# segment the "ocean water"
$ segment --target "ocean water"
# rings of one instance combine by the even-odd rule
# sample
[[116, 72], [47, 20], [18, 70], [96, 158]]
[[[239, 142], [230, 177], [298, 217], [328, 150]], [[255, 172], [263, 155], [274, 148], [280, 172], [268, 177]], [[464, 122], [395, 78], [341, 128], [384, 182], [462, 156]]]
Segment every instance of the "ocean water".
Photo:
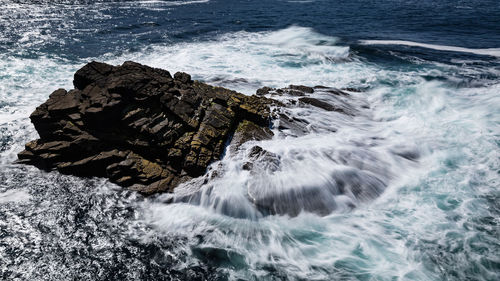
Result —
[[[467, 0], [459, 1], [346, 1], [308, 0], [302, 1], [196, 0], [190, 1], [0, 0], [0, 279], [17, 280], [500, 280], [500, 1]], [[346, 99], [318, 92], [320, 98], [349, 106], [356, 114], [351, 116], [310, 107], [287, 108], [288, 115], [307, 121], [307, 134], [300, 136], [276, 131], [273, 140], [247, 143], [237, 152], [229, 152], [209, 169], [223, 171], [219, 177], [207, 183], [195, 180], [179, 187], [175, 194], [145, 198], [99, 178], [83, 179], [15, 164], [17, 152], [38, 135], [27, 117], [56, 88], [72, 88], [73, 73], [91, 59], [119, 65], [128, 59], [174, 72], [186, 71], [196, 79], [252, 95], [261, 86], [284, 87], [290, 84], [318, 85], [358, 89]], [[307, 192], [322, 193], [340, 180], [349, 188], [361, 184], [371, 191], [358, 196], [323, 196], [321, 202], [332, 208], [326, 215], [302, 210], [297, 216], [264, 214], [249, 199], [274, 198], [285, 203], [311, 203]], [[247, 151], [256, 144], [280, 157], [279, 168], [263, 164], [256, 175], [240, 168], [248, 160]], [[291, 199], [285, 195], [292, 192], [298, 196]]]

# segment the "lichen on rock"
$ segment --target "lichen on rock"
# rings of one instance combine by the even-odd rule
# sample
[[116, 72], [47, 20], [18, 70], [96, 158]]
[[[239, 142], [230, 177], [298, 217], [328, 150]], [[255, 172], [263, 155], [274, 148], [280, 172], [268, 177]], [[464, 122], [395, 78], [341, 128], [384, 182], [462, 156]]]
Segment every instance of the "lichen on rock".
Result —
[[[239, 144], [252, 138], [260, 128], [267, 137], [272, 136], [268, 128], [271, 115], [269, 106], [278, 102], [264, 97], [248, 96], [220, 87], [214, 87], [198, 81], [192, 81], [191, 76], [180, 71], [172, 76], [168, 71], [130, 62], [117, 66], [92, 61], [74, 74], [74, 90], [58, 89], [51, 94], [48, 100], [37, 108], [30, 117], [41, 138], [28, 143], [23, 151], [18, 154], [20, 163], [31, 164], [46, 170], [56, 169], [63, 173], [81, 176], [99, 176], [109, 178], [112, 182], [147, 194], [172, 191], [178, 184], [203, 174], [209, 164], [221, 157], [227, 139], [235, 133], [242, 136]], [[243, 131], [248, 127], [249, 132]]]
[[[199, 81], [193, 81], [188, 73], [178, 72], [172, 76], [168, 71], [131, 62], [116, 66], [92, 61], [74, 74], [73, 90], [58, 89], [51, 94], [46, 102], [35, 109], [30, 118], [41, 138], [27, 143], [24, 150], [18, 154], [19, 162], [34, 165], [47, 171], [57, 170], [62, 173], [86, 177], [104, 177], [121, 186], [147, 194], [171, 192], [180, 184], [205, 174], [209, 165], [222, 157], [228, 145], [231, 155], [239, 153], [242, 144], [251, 141], [263, 141], [273, 138], [275, 131], [290, 137], [297, 137], [310, 132], [311, 126], [307, 120], [288, 114], [287, 107], [313, 107], [339, 114], [353, 115], [356, 111], [348, 104], [340, 100], [335, 104], [321, 98], [321, 93], [338, 96], [343, 98], [350, 95], [338, 89], [318, 86], [313, 88], [301, 85], [293, 85], [280, 89], [265, 87], [258, 89], [256, 95], [248, 96], [225, 88], [212, 86]], [[257, 152], [243, 168], [252, 174], [278, 169], [278, 158], [268, 153], [261, 157]]]

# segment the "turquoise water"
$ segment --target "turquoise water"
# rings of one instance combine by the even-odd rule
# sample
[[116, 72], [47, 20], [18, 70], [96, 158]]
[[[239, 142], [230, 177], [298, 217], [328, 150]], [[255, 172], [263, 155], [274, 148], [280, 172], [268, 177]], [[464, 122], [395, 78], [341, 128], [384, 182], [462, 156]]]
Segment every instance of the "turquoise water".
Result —
[[[500, 197], [499, 184], [500, 62], [497, 2], [480, 1], [407, 3], [333, 4], [327, 1], [282, 2], [278, 1], [230, 3], [226, 1], [157, 1], [33, 3], [8, 1], [1, 13], [0, 68], [0, 275], [3, 279], [26, 280], [96, 279], [109, 280], [155, 279], [206, 280], [498, 280], [500, 276]], [[38, 137], [27, 116], [57, 88], [72, 88], [72, 74], [91, 59], [117, 64], [130, 60], [174, 71], [190, 72], [194, 78], [250, 94], [262, 86], [284, 87], [290, 84], [322, 85], [363, 90], [352, 94], [348, 104], [358, 112], [354, 117], [307, 107], [290, 108], [288, 114], [309, 121], [308, 134], [298, 137], [278, 133], [272, 140], [246, 144], [240, 152], [229, 153], [212, 167], [223, 171], [223, 175], [207, 184], [195, 180], [178, 188], [177, 194], [148, 198], [120, 188], [102, 179], [79, 179], [12, 163], [27, 141]], [[275, 196], [291, 190], [322, 190], [331, 184], [332, 175], [368, 175], [384, 182], [386, 187], [377, 198], [334, 197], [327, 202], [338, 207], [326, 217], [303, 211], [298, 216], [278, 215], [267, 216], [254, 207], [248, 197]], [[257, 144], [281, 157], [279, 171], [264, 168], [258, 176], [242, 170], [248, 148]], [[199, 201], [169, 204], [163, 202], [198, 192], [203, 195]], [[416, 12], [411, 24], [403, 19]], [[335, 97], [324, 95], [324, 99], [338, 102]], [[392, 11], [385, 19], [380, 14]]]

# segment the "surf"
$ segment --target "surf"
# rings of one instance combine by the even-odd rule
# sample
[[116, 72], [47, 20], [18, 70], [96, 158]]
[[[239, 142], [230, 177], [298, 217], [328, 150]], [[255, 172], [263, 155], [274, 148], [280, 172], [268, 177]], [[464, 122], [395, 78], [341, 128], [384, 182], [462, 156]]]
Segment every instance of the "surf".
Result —
[[477, 49], [461, 47], [453, 46], [442, 45], [423, 43], [409, 41], [399, 40], [360, 40], [359, 43], [367, 45], [401, 45], [405, 46], [425, 48], [442, 51], [461, 52], [465, 53], [469, 53], [479, 55], [483, 55], [496, 57], [500, 57], [500, 48], [489, 48]]

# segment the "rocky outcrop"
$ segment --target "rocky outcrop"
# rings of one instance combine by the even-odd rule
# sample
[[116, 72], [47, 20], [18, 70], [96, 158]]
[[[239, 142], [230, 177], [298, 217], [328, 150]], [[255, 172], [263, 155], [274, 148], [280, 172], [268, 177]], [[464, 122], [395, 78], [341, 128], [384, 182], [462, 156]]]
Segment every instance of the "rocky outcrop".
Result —
[[[74, 90], [58, 89], [51, 94], [46, 102], [35, 109], [30, 118], [41, 138], [26, 144], [25, 150], [18, 154], [19, 162], [36, 166], [47, 171], [57, 170], [62, 173], [85, 177], [104, 177], [121, 186], [147, 194], [170, 192], [181, 183], [191, 180], [187, 189], [182, 189], [170, 196], [166, 196], [168, 202], [186, 202], [199, 205], [204, 195], [210, 195], [219, 179], [228, 171], [223, 162], [209, 166], [227, 153], [240, 165], [236, 170], [244, 171], [254, 179], [246, 187], [246, 198], [262, 214], [286, 214], [294, 216], [304, 210], [325, 215], [338, 208], [337, 197], [343, 206], [353, 207], [343, 201], [347, 196], [356, 202], [377, 197], [386, 187], [386, 178], [365, 168], [364, 163], [348, 165], [355, 168], [332, 171], [331, 178], [322, 183], [303, 183], [291, 188], [281, 188], [279, 183], [269, 181], [266, 176], [282, 172], [290, 159], [263, 148], [263, 143], [249, 141], [270, 139], [274, 137], [282, 139], [299, 137], [312, 133], [337, 133], [335, 121], [363, 116], [368, 104], [355, 97], [357, 89], [339, 89], [321, 86], [290, 85], [284, 88], [262, 87], [251, 97], [220, 87], [215, 87], [191, 79], [190, 75], [180, 72], [171, 75], [168, 71], [130, 62], [117, 66], [92, 61], [74, 74]], [[232, 205], [231, 197], [216, 197], [210, 199], [215, 207], [219, 203], [223, 213], [243, 218], [247, 209]], [[394, 152], [412, 161], [417, 157], [407, 151]], [[349, 163], [351, 157], [355, 160], [366, 156], [347, 156], [338, 159], [339, 163]], [[315, 122], [319, 116], [334, 122]]]
[[62, 89], [54, 91], [46, 102], [39, 106], [30, 117], [41, 138], [26, 144], [25, 150], [18, 154], [19, 162], [33, 165], [46, 170], [56, 169], [63, 173], [81, 176], [91, 176], [108, 177], [112, 182], [147, 194], [170, 191], [180, 183], [203, 174], [209, 164], [220, 158], [229, 139], [233, 136], [235, 146], [252, 139], [271, 138], [273, 133], [268, 129], [271, 116], [269, 106], [278, 102], [264, 97], [248, 96], [220, 87], [214, 87], [191, 79], [189, 74], [178, 72], [172, 77], [168, 71], [149, 67], [133, 62], [126, 62], [119, 67], [92, 61], [74, 74], [74, 89], [69, 91]]
[[[338, 89], [320, 86], [312, 87], [293, 85], [280, 89], [265, 87], [257, 90], [257, 95], [248, 96], [220, 87], [214, 87], [198, 81], [192, 81], [190, 75], [180, 72], [171, 75], [168, 71], [130, 62], [115, 66], [92, 61], [74, 74], [74, 90], [58, 89], [51, 94], [46, 102], [39, 106], [29, 117], [41, 137], [26, 144], [25, 150], [18, 154], [19, 162], [34, 165], [47, 171], [57, 170], [62, 173], [86, 177], [107, 177], [111, 182], [145, 194], [170, 192], [181, 183], [205, 174], [209, 165], [223, 156], [229, 146], [228, 152], [237, 154], [241, 145], [252, 140], [263, 140], [273, 138], [273, 130], [288, 137], [296, 137], [315, 131], [315, 125], [297, 115], [289, 114], [288, 110], [294, 108], [317, 109], [328, 114], [356, 115], [356, 110], [347, 100], [350, 94]], [[280, 157], [255, 145], [242, 168], [255, 175], [278, 170], [280, 166]], [[280, 213], [286, 207], [270, 207], [267, 197], [262, 198], [249, 191], [249, 196], [255, 205]], [[328, 131], [335, 132], [335, 128], [329, 125]], [[213, 176], [219, 172], [206, 174]]]

